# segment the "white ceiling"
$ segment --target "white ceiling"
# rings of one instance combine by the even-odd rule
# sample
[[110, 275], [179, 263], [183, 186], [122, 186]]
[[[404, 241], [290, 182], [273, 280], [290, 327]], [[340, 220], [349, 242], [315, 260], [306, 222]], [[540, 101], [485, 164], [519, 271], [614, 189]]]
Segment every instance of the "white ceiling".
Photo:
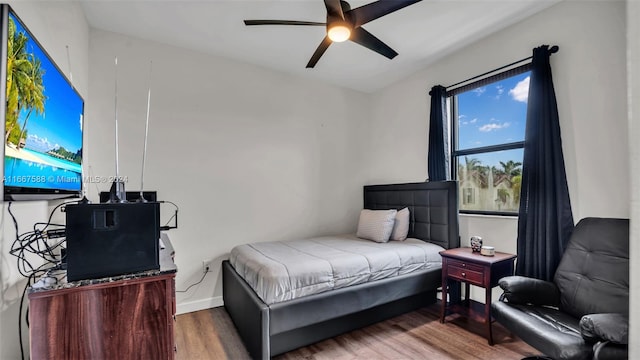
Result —
[[[326, 12], [323, 0], [173, 0], [169, 1], [149, 0], [119, 1], [107, 0], [85, 0], [82, 5], [91, 27], [225, 57], [295, 75], [315, 79], [366, 92], [373, 92], [424, 68], [429, 64], [466, 45], [523, 19], [556, 3], [561, 0], [424, 0], [362, 26], [399, 53], [392, 61], [353, 42], [333, 43], [312, 70], [304, 67], [326, 33], [322, 26], [244, 26], [243, 19], [270, 19], [326, 22]], [[351, 0], [350, 5], [355, 8], [373, 1]]]

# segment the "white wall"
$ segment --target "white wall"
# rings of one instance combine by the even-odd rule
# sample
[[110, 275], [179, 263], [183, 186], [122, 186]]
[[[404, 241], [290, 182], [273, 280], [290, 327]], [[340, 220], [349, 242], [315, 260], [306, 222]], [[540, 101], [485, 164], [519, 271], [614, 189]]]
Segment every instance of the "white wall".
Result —
[[[88, 98], [88, 62], [89, 28], [83, 12], [78, 3], [70, 2], [40, 2], [8, 1], [16, 13], [47, 51], [60, 68], [69, 76], [69, 63], [71, 63], [74, 84], [86, 102]], [[15, 257], [9, 255], [9, 250], [15, 237], [14, 225], [7, 211], [8, 203], [2, 202], [2, 209], [0, 244], [0, 359], [16, 359], [20, 357], [20, 351], [17, 327], [19, 303], [26, 280], [18, 274]], [[38, 201], [36, 202], [14, 202], [11, 208], [17, 218], [20, 234], [29, 230], [35, 222], [42, 222], [47, 220], [51, 207], [58, 203]], [[24, 326], [24, 344], [27, 355], [29, 343], [26, 326]], [[67, 46], [69, 46], [69, 57], [67, 57]]]
[[[248, 65], [177, 48], [96, 30], [91, 33], [90, 59], [91, 69], [90, 89], [93, 100], [88, 108], [89, 124], [88, 139], [92, 156], [90, 165], [94, 176], [114, 175], [114, 57], [118, 56], [118, 118], [120, 129], [120, 173], [128, 177], [127, 190], [139, 190], [149, 70], [149, 61], [153, 62], [149, 140], [144, 189], [158, 191], [160, 199], [173, 201], [180, 206], [179, 229], [170, 231], [178, 265], [177, 290], [184, 289], [201, 278], [202, 260], [214, 260], [213, 271], [202, 283], [185, 294], [178, 293], [178, 312], [186, 312], [222, 304], [220, 264], [233, 246], [249, 242], [286, 239], [329, 233], [354, 231], [358, 212], [362, 205], [361, 192], [365, 177], [362, 165], [368, 118], [368, 95], [300, 79]], [[110, 184], [98, 184], [101, 190], [107, 190]], [[89, 188], [95, 200], [96, 185]]]
[[[561, 50], [550, 58], [558, 104], [567, 177], [575, 222], [586, 216], [629, 217], [629, 162], [627, 133], [626, 70], [625, 3], [621, 1], [567, 1], [554, 6], [527, 19], [458, 51], [426, 69], [373, 95], [372, 133], [377, 142], [372, 144], [368, 174], [369, 184], [395, 181], [420, 181], [426, 178], [426, 160], [429, 111], [429, 89], [438, 84], [446, 86], [531, 55], [532, 49], [543, 44], [558, 45]], [[468, 245], [470, 235], [482, 235], [486, 244], [495, 245], [497, 250], [515, 253], [518, 222], [513, 218], [478, 217], [461, 215], [460, 220], [462, 245]], [[474, 292], [474, 298], [483, 299]]]
[[[640, 244], [638, 240], [640, 236], [640, 143], [637, 139], [640, 139], [640, 41], [640, 26], [637, 21], [640, 17], [640, 1], [627, 1], [627, 44], [628, 100], [629, 122], [630, 158], [629, 164], [631, 171], [631, 212], [630, 257], [631, 261], [630, 268], [630, 304], [637, 304], [640, 300]], [[630, 306], [631, 316], [630, 339], [640, 339], [640, 309], [636, 306]], [[631, 340], [629, 360], [640, 358], [640, 342]]]

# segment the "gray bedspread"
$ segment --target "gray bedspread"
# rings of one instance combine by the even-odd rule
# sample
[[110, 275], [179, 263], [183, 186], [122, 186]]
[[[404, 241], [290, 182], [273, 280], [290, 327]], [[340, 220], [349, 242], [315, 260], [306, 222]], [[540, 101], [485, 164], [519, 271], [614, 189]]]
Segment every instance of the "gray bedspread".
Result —
[[381, 243], [360, 239], [352, 235], [340, 235], [300, 240], [256, 243], [237, 246], [232, 249], [230, 256], [230, 262], [238, 274], [243, 277], [261, 299], [267, 304], [271, 304], [362, 283], [383, 279], [420, 270], [441, 268], [440, 251], [444, 250], [442, 247], [416, 239], [411, 239]]

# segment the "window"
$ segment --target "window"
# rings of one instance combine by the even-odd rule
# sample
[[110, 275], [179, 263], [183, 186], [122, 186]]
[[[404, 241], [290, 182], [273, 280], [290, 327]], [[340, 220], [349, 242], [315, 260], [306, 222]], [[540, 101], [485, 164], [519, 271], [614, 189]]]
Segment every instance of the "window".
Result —
[[447, 91], [452, 121], [452, 174], [459, 183], [460, 203], [460, 211], [470, 213], [483, 213], [512, 215], [518, 212], [519, 206], [529, 81], [529, 63], [517, 68]]

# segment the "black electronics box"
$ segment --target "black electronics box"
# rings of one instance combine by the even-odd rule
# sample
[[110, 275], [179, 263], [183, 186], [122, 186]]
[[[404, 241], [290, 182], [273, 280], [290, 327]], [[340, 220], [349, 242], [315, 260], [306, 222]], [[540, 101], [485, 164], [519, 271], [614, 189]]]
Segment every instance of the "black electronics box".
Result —
[[[125, 191], [126, 201], [131, 202], [135, 202], [139, 201], [140, 197], [140, 191]], [[143, 191], [144, 200], [153, 202], [157, 201], [157, 191]], [[110, 192], [99, 192], [99, 203], [107, 203], [110, 199]]]
[[134, 203], [78, 204], [66, 205], [66, 244], [67, 280], [72, 281], [101, 278], [159, 269], [160, 206], [158, 202]]

